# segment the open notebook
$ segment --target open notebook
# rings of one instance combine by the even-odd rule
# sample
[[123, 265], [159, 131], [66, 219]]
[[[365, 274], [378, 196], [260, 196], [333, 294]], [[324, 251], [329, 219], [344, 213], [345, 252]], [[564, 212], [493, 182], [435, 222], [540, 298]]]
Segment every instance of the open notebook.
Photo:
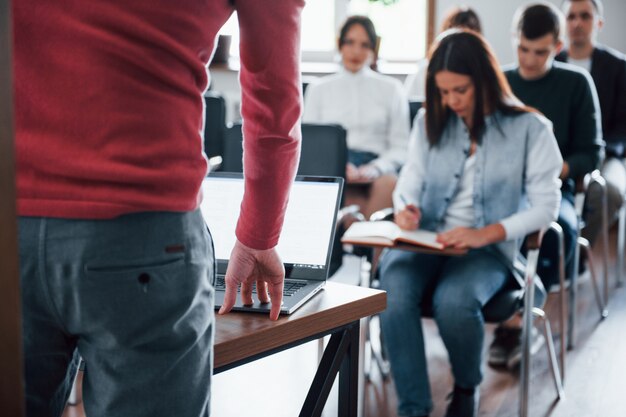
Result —
[[[284, 263], [286, 273], [285, 288], [281, 313], [290, 314], [324, 287], [327, 278], [334, 235], [336, 218], [344, 179], [332, 177], [298, 176], [292, 187], [282, 231], [277, 250]], [[227, 173], [211, 173], [203, 182], [203, 201], [201, 209], [214, 241], [215, 253], [217, 264], [217, 274], [215, 308], [219, 308], [223, 304], [224, 290], [223, 281], [231, 251], [235, 243], [235, 230], [244, 189], [244, 182], [241, 174]], [[242, 306], [239, 294], [234, 310], [247, 311], [269, 312], [270, 304], [260, 304], [253, 293], [254, 304], [250, 306]]]

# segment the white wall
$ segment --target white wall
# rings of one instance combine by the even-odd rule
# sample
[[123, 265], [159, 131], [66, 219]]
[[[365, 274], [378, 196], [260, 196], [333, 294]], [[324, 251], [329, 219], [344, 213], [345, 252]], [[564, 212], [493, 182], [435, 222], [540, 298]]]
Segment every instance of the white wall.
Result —
[[[471, 7], [479, 14], [485, 36], [494, 49], [501, 64], [513, 62], [514, 58], [511, 40], [510, 31], [513, 15], [518, 7], [534, 2], [527, 0], [437, 0], [436, 18], [437, 22], [436, 29], [440, 26], [441, 21], [447, 10], [456, 5], [463, 4]], [[605, 16], [605, 26], [599, 35], [598, 41], [626, 53], [626, 26], [624, 26], [626, 15], [626, 0], [604, 0]], [[548, 0], [559, 8], [563, 0]]]

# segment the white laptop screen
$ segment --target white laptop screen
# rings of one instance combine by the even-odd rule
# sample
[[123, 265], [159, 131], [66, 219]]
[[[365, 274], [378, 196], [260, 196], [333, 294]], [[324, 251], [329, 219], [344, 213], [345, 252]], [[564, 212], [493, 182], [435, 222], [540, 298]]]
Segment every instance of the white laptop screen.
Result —
[[[289, 273], [294, 269], [317, 270], [321, 272], [327, 268], [330, 254], [341, 187], [341, 179], [318, 177], [298, 177], [292, 187], [283, 227], [277, 249]], [[220, 174], [212, 174], [203, 181], [203, 201], [201, 205], [202, 214], [211, 232], [214, 242], [216, 259], [221, 266], [225, 266], [235, 242], [235, 230], [244, 189], [244, 182], [240, 175]]]

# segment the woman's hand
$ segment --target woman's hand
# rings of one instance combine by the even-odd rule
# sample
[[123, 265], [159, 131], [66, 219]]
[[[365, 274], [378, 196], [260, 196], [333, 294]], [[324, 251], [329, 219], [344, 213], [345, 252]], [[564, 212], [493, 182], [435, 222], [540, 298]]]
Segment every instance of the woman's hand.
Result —
[[359, 183], [370, 182], [381, 176], [381, 172], [375, 165], [369, 164], [362, 165], [358, 167], [351, 163], [346, 164], [346, 179], [348, 183]]
[[358, 178], [358, 169], [355, 165], [351, 163], [347, 163], [346, 166], [346, 179], [348, 183], [356, 181]]
[[365, 164], [358, 167], [358, 172], [359, 176], [362, 180], [371, 181], [381, 176], [381, 172], [379, 168], [372, 164]]
[[408, 204], [401, 210], [397, 212], [394, 216], [394, 220], [397, 225], [402, 229], [407, 230], [414, 230], [418, 228], [421, 217], [421, 212], [419, 208], [411, 204]]
[[478, 229], [463, 227], [458, 227], [438, 235], [437, 241], [441, 243], [446, 247], [451, 247], [461, 249], [476, 248], [480, 248], [490, 244], [504, 240], [506, 236], [505, 229], [498, 223]]

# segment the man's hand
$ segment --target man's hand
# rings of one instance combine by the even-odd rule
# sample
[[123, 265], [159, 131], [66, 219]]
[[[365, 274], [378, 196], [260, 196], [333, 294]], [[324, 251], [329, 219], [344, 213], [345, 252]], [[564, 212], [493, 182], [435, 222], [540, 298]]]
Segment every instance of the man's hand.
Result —
[[261, 303], [271, 302], [270, 320], [277, 320], [279, 316], [282, 300], [285, 273], [283, 264], [275, 248], [264, 250], [256, 250], [248, 247], [237, 241], [232, 251], [225, 278], [226, 288], [224, 302], [219, 311], [219, 315], [228, 313], [236, 303], [237, 289], [241, 283], [241, 297], [244, 305], [253, 305], [252, 290], [255, 281], [257, 286], [257, 297]]

